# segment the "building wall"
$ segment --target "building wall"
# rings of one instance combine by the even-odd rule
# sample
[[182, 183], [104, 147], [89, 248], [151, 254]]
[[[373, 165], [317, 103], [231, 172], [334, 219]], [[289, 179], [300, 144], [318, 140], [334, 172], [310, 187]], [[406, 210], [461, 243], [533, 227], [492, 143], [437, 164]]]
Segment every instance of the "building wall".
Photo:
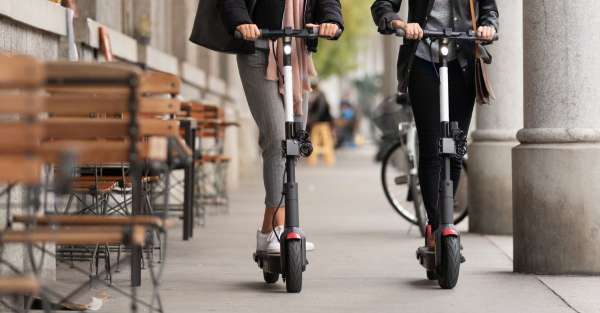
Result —
[[15, 21], [0, 15], [0, 50], [7, 52], [28, 54], [44, 60], [53, 60], [58, 58], [59, 36], [40, 30], [34, 28]]

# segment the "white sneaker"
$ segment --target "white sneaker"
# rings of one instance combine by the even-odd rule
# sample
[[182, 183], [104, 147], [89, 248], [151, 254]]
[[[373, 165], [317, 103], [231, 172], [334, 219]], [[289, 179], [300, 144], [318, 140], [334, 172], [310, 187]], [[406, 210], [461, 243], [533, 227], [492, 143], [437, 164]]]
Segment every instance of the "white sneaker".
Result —
[[266, 234], [262, 233], [259, 229], [257, 232], [257, 249], [256, 247], [257, 252], [276, 253], [280, 253], [280, 245], [278, 239], [276, 238], [280, 237], [283, 231], [283, 226], [278, 226], [274, 229], [277, 234], [277, 237], [275, 235], [273, 231]]
[[307, 241], [306, 242], [306, 252], [315, 250], [315, 246], [314, 243]]
[[[280, 238], [284, 230], [283, 226], [278, 226], [274, 229], [277, 234], [277, 237], [275, 235], [272, 231], [267, 234], [262, 233], [259, 229], [257, 232], [257, 252], [262, 252], [271, 253], [275, 254], [280, 253], [280, 244], [277, 238], [278, 236]], [[315, 246], [313, 242], [306, 241], [306, 251], [311, 251], [315, 250]]]

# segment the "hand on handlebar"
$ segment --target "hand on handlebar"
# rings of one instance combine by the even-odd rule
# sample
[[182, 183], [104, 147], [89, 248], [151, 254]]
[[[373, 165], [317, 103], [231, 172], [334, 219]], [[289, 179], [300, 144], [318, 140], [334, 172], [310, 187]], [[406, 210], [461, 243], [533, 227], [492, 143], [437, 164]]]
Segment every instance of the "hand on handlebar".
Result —
[[237, 25], [236, 30], [241, 34], [242, 34], [244, 40], [251, 41], [255, 41], [259, 38], [261, 34], [259, 29], [256, 24], [242, 24], [238, 26]]
[[331, 38], [335, 38], [338, 35], [339, 27], [337, 24], [333, 23], [324, 23], [319, 25], [315, 24], [306, 24], [305, 28], [311, 28], [315, 30], [318, 29], [320, 38], [321, 37]]
[[417, 23], [407, 23], [403, 21], [399, 20], [394, 20], [391, 22], [391, 26], [395, 29], [401, 29], [405, 32], [404, 38], [412, 40], [420, 40], [422, 39], [424, 34], [422, 29], [420, 25]]
[[485, 41], [492, 41], [494, 38], [496, 34], [496, 30], [494, 27], [488, 26], [479, 26], [476, 33], [477, 37]]

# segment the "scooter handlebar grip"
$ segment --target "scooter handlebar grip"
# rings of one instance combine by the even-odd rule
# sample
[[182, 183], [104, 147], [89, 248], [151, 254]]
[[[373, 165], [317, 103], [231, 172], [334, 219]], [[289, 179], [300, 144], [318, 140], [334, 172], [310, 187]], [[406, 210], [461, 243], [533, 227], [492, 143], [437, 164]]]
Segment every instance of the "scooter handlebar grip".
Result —
[[234, 38], [236, 39], [240, 39], [238, 40], [244, 39], [244, 37], [242, 33], [236, 30], [234, 33]]
[[338, 29], [336, 33], [332, 39], [336, 39], [340, 38], [343, 32], [343, 30], [342, 29]]
[[397, 29], [395, 30], [396, 34], [396, 36], [401, 37], [403, 37], [401, 38], [405, 37], [406, 34], [404, 30], [399, 28], [400, 29]]

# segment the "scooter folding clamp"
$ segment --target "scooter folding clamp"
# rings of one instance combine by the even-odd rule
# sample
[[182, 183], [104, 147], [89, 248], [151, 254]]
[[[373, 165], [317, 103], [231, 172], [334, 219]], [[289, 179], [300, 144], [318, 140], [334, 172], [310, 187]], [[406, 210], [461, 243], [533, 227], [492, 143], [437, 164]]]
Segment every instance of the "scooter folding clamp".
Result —
[[456, 155], [456, 145], [454, 139], [455, 138], [440, 138], [440, 142], [439, 149], [440, 149], [439, 154], [443, 156], [452, 156]]
[[295, 157], [300, 156], [300, 146], [298, 142], [294, 139], [287, 139], [282, 142], [283, 150], [283, 157], [293, 156]]
[[458, 126], [458, 123], [454, 122], [452, 124], [451, 122], [451, 127], [450, 131], [455, 143], [456, 149], [456, 153], [454, 157], [458, 160], [462, 159], [467, 153], [468, 152], [467, 141], [467, 136], [465, 132], [461, 130]]
[[313, 150], [313, 146], [310, 140], [308, 133], [304, 131], [299, 131], [294, 139], [287, 139], [282, 142], [283, 150], [283, 156], [285, 157], [289, 156], [300, 157], [308, 157], [312, 154]]
[[296, 132], [296, 140], [298, 141], [299, 145], [299, 151], [301, 156], [304, 157], [308, 157], [312, 154], [313, 150], [313, 146], [311, 141], [310, 139], [310, 135], [307, 131], [303, 130], [301, 130]]

